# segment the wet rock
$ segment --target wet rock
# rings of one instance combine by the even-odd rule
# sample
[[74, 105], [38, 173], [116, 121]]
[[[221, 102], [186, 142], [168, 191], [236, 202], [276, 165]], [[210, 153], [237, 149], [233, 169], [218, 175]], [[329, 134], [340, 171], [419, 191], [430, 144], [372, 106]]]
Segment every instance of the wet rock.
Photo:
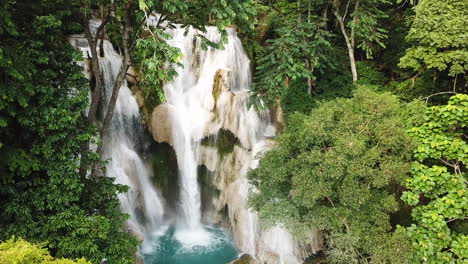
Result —
[[153, 137], [156, 142], [161, 143], [167, 143], [173, 146], [172, 128], [171, 123], [171, 118], [169, 108], [169, 104], [164, 103], [157, 106], [153, 111], [151, 115], [150, 122], [149, 127], [148, 125], [149, 130]]
[[230, 264], [256, 264], [259, 262], [256, 262], [254, 258], [251, 255], [247, 254], [243, 254], [241, 257], [229, 263]]
[[133, 85], [137, 84], [138, 73], [136, 71], [133, 67], [134, 66], [130, 66], [127, 71], [126, 76], [125, 76], [127, 81], [129, 85], [129, 86], [133, 86]]
[[217, 101], [220, 96], [222, 92], [230, 92], [229, 80], [231, 77], [230, 71], [229, 71], [222, 69], [218, 69], [215, 74], [214, 79], [213, 88], [212, 92], [214, 100], [214, 108], [216, 108]]
[[144, 99], [142, 95], [140, 90], [138, 89], [132, 89], [133, 94], [139, 107], [144, 107]]
[[134, 237], [140, 242], [142, 242], [144, 239], [144, 234], [140, 231], [139, 231], [137, 226], [133, 225], [131, 222], [127, 222], [124, 227], [128, 234], [129, 234]]
[[275, 125], [277, 129], [278, 133], [281, 133], [284, 129], [286, 125], [285, 122], [283, 114], [283, 111], [281, 106], [278, 101], [278, 105], [271, 108], [270, 113], [270, 114]]

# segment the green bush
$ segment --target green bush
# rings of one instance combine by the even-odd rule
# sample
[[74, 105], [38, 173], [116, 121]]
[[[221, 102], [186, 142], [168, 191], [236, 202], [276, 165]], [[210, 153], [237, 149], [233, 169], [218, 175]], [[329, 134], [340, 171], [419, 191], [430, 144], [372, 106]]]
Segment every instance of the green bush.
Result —
[[24, 240], [12, 238], [4, 242], [0, 243], [0, 263], [5, 264], [91, 264], [91, 262], [87, 261], [83, 258], [77, 260], [63, 259], [55, 259], [49, 254], [48, 250], [38, 245], [32, 244]]
[[359, 76], [359, 78], [357, 82], [358, 84], [369, 85], [378, 85], [382, 86], [386, 84], [388, 82], [388, 78], [383, 74], [385, 73], [380, 72], [377, 68], [372, 62], [366, 61], [357, 61], [356, 64], [357, 71]]

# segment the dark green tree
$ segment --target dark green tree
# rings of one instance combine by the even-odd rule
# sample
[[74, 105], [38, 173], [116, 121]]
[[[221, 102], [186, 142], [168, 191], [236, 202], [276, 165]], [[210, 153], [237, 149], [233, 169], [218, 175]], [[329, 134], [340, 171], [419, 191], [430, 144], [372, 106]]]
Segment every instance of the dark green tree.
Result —
[[304, 83], [304, 91], [306, 86], [308, 94], [311, 95], [317, 73], [328, 67], [331, 67], [332, 63], [327, 55], [328, 50], [331, 45], [329, 41], [330, 35], [324, 27], [325, 21], [319, 17], [315, 17], [309, 22], [305, 22], [294, 25], [289, 24], [281, 27], [276, 30], [278, 37], [267, 41], [267, 45], [264, 50], [264, 54], [258, 60], [254, 80], [254, 95], [253, 99], [260, 99], [268, 105], [273, 105], [287, 94], [288, 89], [293, 82], [299, 82]]
[[121, 229], [128, 217], [120, 211], [117, 194], [126, 190], [123, 186], [113, 184], [112, 179], [104, 177], [87, 179], [77, 172], [81, 164], [89, 164], [98, 157], [91, 152], [81, 152], [82, 143], [95, 140], [95, 128], [88, 121], [84, 113], [88, 102], [89, 85], [76, 62], [82, 56], [67, 43], [67, 35], [81, 29], [78, 24], [70, 22], [73, 4], [67, 0], [33, 1], [18, 1], [2, 0], [0, 32], [0, 141], [2, 145], [0, 149], [0, 240], [8, 239], [13, 235], [27, 239], [32, 242], [45, 243], [53, 255], [59, 257], [79, 258], [84, 257], [96, 264], [104, 257], [115, 263], [134, 263], [137, 241]]
[[387, 39], [387, 32], [380, 24], [380, 20], [388, 15], [382, 10], [383, 5], [390, 2], [387, 0], [351, 0], [347, 1], [337, 0], [331, 0], [332, 8], [333, 13], [340, 28], [342, 34], [345, 41], [348, 53], [353, 82], [358, 81], [358, 73], [356, 67], [355, 49], [359, 48], [365, 52], [367, 58], [372, 58], [372, 55], [379, 46], [385, 49], [384, 39]]

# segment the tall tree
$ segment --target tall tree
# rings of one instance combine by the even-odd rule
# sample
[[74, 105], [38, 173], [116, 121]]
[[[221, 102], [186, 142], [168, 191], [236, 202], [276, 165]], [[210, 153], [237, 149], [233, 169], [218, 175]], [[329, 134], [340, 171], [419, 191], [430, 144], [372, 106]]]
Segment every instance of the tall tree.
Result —
[[[253, 94], [252, 101], [257, 105], [275, 105], [282, 101], [286, 95], [290, 93], [291, 88], [299, 88], [311, 96], [315, 89], [317, 75], [326, 69], [333, 68], [334, 64], [330, 56], [331, 42], [331, 35], [327, 28], [327, 19], [318, 11], [325, 6], [321, 1], [288, 1], [281, 0], [277, 1], [263, 1], [262, 9], [266, 16], [271, 31], [269, 37], [258, 51], [254, 75]], [[259, 25], [258, 30], [262, 31], [263, 25]]]
[[283, 97], [292, 82], [298, 81], [307, 83], [307, 91], [310, 96], [312, 92], [313, 83], [316, 78], [316, 72], [320, 71], [328, 67], [332, 64], [327, 52], [331, 45], [329, 41], [330, 35], [324, 28], [324, 21], [319, 17], [314, 16], [309, 22], [307, 21], [292, 25], [288, 24], [277, 29], [275, 33], [279, 36], [274, 39], [268, 40], [264, 52], [264, 56], [258, 59], [257, 66], [254, 78], [254, 94], [259, 96], [252, 99], [260, 99], [268, 105], [276, 103], [278, 99]]
[[386, 17], [386, 14], [382, 11], [381, 6], [390, 2], [387, 0], [350, 0], [346, 1], [340, 0], [332, 0], [332, 9], [338, 23], [346, 44], [348, 52], [350, 65], [353, 81], [355, 83], [358, 79], [358, 75], [356, 67], [355, 51], [356, 47], [362, 49], [366, 54], [367, 58], [372, 58], [372, 55], [378, 46], [385, 48], [384, 40], [387, 36], [387, 32], [380, 24], [380, 19]]

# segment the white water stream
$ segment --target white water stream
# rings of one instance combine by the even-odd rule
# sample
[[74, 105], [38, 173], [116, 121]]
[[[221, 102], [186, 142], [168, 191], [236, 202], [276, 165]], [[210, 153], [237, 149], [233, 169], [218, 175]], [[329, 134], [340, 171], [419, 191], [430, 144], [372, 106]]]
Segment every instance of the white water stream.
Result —
[[[123, 194], [118, 194], [122, 210], [131, 216], [127, 226], [130, 232], [139, 236], [149, 234], [161, 228], [162, 220], [164, 213], [164, 202], [153, 186], [151, 181], [152, 173], [149, 165], [144, 162], [137, 150], [139, 144], [145, 144], [142, 140], [143, 124], [140, 116], [139, 107], [125, 80], [119, 93], [111, 126], [111, 136], [104, 144], [104, 158], [110, 160], [106, 168], [106, 176], [114, 178], [116, 183], [129, 186], [129, 191]], [[115, 80], [118, 74], [122, 59], [116, 52], [109, 41], [105, 40], [103, 44], [105, 56], [99, 58], [99, 64], [104, 76], [104, 88], [103, 92], [104, 106], [107, 106], [111, 96]], [[81, 50], [85, 59], [91, 55], [87, 41], [81, 36], [74, 36], [69, 39], [73, 45]], [[89, 71], [88, 65], [83, 63], [85, 73]], [[92, 26], [96, 26], [97, 21], [93, 21]]]
[[[172, 45], [179, 48], [183, 54], [182, 67], [177, 68], [178, 76], [174, 81], [169, 83], [164, 87], [171, 118], [174, 147], [179, 164], [184, 164], [179, 167], [180, 189], [176, 237], [186, 246], [201, 245], [206, 245], [210, 243], [210, 238], [201, 224], [201, 209], [200, 192], [197, 179], [197, 171], [200, 153], [200, 141], [208, 134], [208, 126], [214, 117], [212, 111], [214, 106], [213, 89], [214, 76], [218, 69], [233, 69], [236, 74], [236, 87], [239, 91], [248, 89], [250, 76], [249, 62], [243, 51], [239, 40], [233, 30], [229, 30], [229, 41], [224, 50], [218, 50], [211, 48], [203, 50], [199, 39], [194, 36], [199, 33], [191, 28], [185, 36], [183, 27], [168, 31], [174, 37], [168, 42]], [[216, 28], [210, 27], [205, 35], [209, 39], [216, 42], [220, 40], [220, 35]]]

